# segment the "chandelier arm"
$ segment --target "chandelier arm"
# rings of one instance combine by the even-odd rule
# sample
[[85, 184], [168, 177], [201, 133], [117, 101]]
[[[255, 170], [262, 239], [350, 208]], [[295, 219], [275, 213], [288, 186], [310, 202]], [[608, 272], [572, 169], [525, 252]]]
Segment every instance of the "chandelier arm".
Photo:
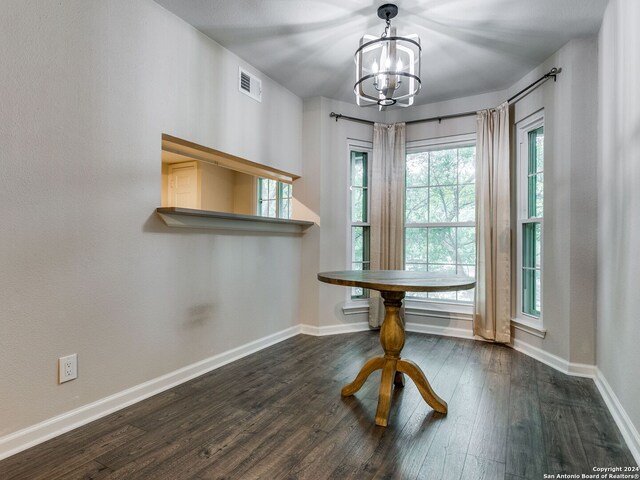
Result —
[[418, 49], [418, 53], [421, 54], [421, 44], [417, 41], [406, 37], [396, 36], [391, 37], [387, 37], [383, 38], [383, 37], [367, 42], [359, 46], [354, 55], [354, 57], [358, 55], [361, 51], [367, 47], [379, 42], [394, 41], [405, 41], [414, 44]]

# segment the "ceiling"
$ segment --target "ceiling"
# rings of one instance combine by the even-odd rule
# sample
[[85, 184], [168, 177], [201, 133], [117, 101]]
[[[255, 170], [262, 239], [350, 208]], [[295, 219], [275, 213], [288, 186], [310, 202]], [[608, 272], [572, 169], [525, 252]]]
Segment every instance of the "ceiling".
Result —
[[[400, 35], [418, 33], [422, 44], [422, 89], [415, 101], [417, 105], [507, 88], [537, 66], [572, 38], [597, 33], [608, 0], [396, 0], [400, 12], [392, 22]], [[353, 55], [363, 34], [381, 35], [385, 23], [377, 17], [377, 7], [385, 1], [359, 0], [154, 0], [297, 95], [303, 98], [319, 95], [353, 103], [354, 64]]]

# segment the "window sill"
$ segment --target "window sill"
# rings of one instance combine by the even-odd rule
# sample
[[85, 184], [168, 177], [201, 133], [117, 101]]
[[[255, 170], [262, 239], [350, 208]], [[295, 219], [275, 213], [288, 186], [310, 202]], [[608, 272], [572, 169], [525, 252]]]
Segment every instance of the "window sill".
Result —
[[[405, 301], [405, 313], [409, 315], [440, 318], [451, 320], [473, 321], [473, 305], [468, 305], [440, 302], [432, 302], [409, 299]], [[364, 300], [357, 300], [347, 301], [342, 308], [343, 314], [348, 315], [368, 313], [369, 309], [369, 299]]]
[[365, 313], [369, 313], [369, 299], [362, 300], [356, 300], [348, 301], [343, 305], [342, 311], [344, 315], [352, 315]]
[[540, 338], [545, 338], [546, 334], [546, 329], [542, 327], [542, 322], [538, 322], [519, 317], [511, 320], [511, 324], [514, 328], [525, 332]]
[[212, 211], [199, 210], [173, 207], [158, 207], [156, 212], [167, 226], [182, 228], [201, 228], [221, 230], [294, 234], [299, 235], [315, 224], [314, 222], [254, 216]]
[[472, 321], [473, 317], [473, 305], [468, 305], [455, 303], [437, 302], [433, 302], [409, 299], [405, 301], [405, 313], [411, 315], [430, 317], [442, 318], [450, 320]]

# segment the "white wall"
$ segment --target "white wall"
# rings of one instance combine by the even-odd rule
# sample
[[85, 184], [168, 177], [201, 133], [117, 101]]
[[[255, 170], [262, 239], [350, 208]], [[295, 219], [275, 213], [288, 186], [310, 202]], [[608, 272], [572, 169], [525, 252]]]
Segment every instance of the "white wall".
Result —
[[515, 104], [511, 111], [513, 121], [518, 122], [544, 107], [545, 119], [545, 169], [543, 287], [543, 320], [547, 333], [544, 340], [520, 330], [514, 330], [515, 338], [571, 363], [595, 365], [596, 279], [596, 265], [597, 245], [596, 239], [597, 209], [596, 185], [597, 143], [597, 82], [598, 51], [596, 36], [571, 41], [510, 89], [510, 96], [554, 67], [563, 68], [555, 83], [543, 86]]
[[597, 364], [636, 428], [636, 442], [640, 424], [640, 383], [637, 378], [640, 371], [640, 350], [637, 345], [640, 334], [640, 297], [638, 290], [640, 275], [640, 117], [640, 48], [640, 33], [637, 27], [640, 17], [640, 3], [635, 0], [612, 0], [607, 8], [600, 34], [599, 94], [600, 102], [599, 126], [598, 193], [598, 285]]
[[332, 111], [371, 120], [383, 121], [384, 114], [371, 109], [364, 110], [349, 104], [321, 97], [315, 97], [304, 100], [304, 122], [303, 135], [305, 151], [303, 162], [302, 178], [294, 183], [294, 192], [296, 199], [312, 212], [321, 227], [315, 227], [306, 233], [303, 242], [303, 266], [301, 271], [302, 289], [300, 318], [302, 323], [317, 327], [366, 321], [366, 315], [343, 315], [342, 307], [346, 299], [347, 289], [320, 283], [316, 277], [318, 272], [348, 268], [347, 235], [349, 209], [347, 196], [348, 168], [348, 138], [372, 142], [373, 128], [369, 125], [341, 120], [337, 122], [328, 116]]
[[[3, 0], [0, 4], [0, 168], [0, 224], [3, 230], [0, 239], [0, 437], [7, 434], [243, 344], [297, 324], [301, 241], [298, 237], [249, 236], [167, 229], [153, 213], [160, 202], [161, 134], [166, 133], [294, 173], [301, 173], [302, 100], [259, 73], [263, 81], [263, 103], [258, 103], [237, 91], [238, 66], [256, 70], [150, 0], [71, 1]], [[57, 386], [57, 357], [78, 352], [79, 379]]]

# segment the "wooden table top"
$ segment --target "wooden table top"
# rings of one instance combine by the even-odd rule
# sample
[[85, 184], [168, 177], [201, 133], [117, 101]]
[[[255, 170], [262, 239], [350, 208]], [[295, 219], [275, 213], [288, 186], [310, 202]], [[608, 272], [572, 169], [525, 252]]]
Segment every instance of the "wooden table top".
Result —
[[463, 275], [440, 272], [421, 272], [398, 270], [347, 270], [343, 271], [322, 272], [317, 275], [318, 280], [327, 283], [336, 285], [367, 288], [380, 291], [422, 292], [453, 291], [471, 289], [477, 284], [473, 278]]

